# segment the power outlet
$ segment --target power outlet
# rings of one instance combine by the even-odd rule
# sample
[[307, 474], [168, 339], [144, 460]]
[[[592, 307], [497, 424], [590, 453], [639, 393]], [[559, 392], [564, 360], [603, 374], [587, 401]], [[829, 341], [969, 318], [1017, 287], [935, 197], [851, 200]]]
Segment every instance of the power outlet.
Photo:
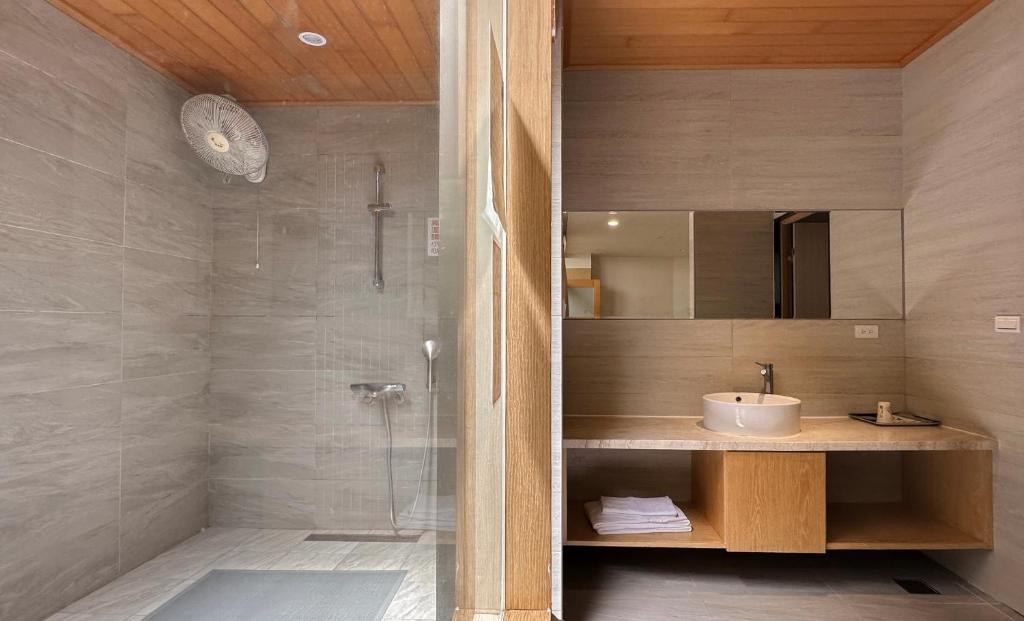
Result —
[[855, 325], [855, 339], [879, 339], [879, 325]]

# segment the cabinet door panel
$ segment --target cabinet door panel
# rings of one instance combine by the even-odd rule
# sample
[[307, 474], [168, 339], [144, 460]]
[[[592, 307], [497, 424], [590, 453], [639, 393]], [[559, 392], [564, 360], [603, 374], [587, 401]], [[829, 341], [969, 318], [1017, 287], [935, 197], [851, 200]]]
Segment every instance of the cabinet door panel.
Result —
[[823, 553], [825, 549], [825, 453], [753, 452], [727, 452], [725, 464], [725, 531], [726, 546], [729, 551], [746, 552], [786, 552]]

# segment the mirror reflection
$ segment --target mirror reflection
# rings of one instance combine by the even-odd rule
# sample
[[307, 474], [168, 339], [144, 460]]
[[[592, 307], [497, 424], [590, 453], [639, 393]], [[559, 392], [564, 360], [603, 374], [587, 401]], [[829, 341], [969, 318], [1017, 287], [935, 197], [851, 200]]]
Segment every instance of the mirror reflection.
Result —
[[903, 317], [902, 246], [902, 220], [899, 211], [732, 212], [718, 211], [630, 212], [571, 212], [565, 215], [564, 264], [568, 318], [731, 319], [890, 319]]

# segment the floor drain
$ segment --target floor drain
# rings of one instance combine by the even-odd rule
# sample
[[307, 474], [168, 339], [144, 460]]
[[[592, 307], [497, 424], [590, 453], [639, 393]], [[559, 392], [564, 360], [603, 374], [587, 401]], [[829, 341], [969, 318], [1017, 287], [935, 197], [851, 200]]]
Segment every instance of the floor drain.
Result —
[[416, 543], [420, 539], [419, 535], [406, 536], [402, 535], [384, 535], [362, 534], [311, 534], [304, 540], [312, 542], [321, 541], [346, 542], [383, 542], [406, 543]]
[[913, 579], [904, 579], [894, 578], [894, 581], [907, 592], [911, 594], [925, 594], [938, 595], [940, 593], [924, 581]]

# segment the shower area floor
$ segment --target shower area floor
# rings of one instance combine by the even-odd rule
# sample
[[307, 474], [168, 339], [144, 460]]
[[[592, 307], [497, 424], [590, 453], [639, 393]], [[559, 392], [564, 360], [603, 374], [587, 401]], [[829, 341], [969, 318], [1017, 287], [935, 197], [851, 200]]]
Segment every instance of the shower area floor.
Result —
[[[436, 552], [433, 533], [422, 534], [415, 542], [305, 540], [310, 534], [335, 534], [339, 531], [279, 530], [212, 527], [200, 533], [51, 616], [47, 621], [139, 621], [214, 569], [317, 571], [376, 570], [406, 570], [406, 576], [383, 618], [388, 621], [433, 621], [435, 617]], [[376, 535], [384, 537], [392, 533], [383, 531], [379, 533], [360, 533], [369, 539]]]

